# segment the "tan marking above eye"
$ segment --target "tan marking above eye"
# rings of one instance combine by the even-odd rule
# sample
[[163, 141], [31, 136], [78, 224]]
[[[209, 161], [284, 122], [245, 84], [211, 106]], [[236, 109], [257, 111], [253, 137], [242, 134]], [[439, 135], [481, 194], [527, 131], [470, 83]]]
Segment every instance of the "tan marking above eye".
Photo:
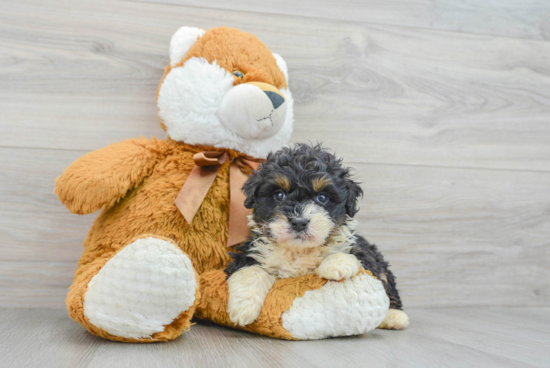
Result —
[[290, 189], [290, 183], [289, 179], [286, 176], [278, 175], [274, 178], [275, 183], [282, 189], [286, 191], [289, 191]]
[[315, 192], [319, 192], [329, 185], [331, 183], [329, 178], [325, 177], [321, 177], [317, 178], [314, 178], [312, 181], [312, 187]]

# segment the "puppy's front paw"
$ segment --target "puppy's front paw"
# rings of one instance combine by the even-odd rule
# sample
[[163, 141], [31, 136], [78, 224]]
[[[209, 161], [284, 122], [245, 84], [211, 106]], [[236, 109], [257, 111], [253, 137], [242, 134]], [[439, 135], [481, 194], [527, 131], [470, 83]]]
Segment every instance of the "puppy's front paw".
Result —
[[254, 322], [258, 317], [261, 311], [263, 304], [253, 299], [247, 299], [235, 300], [230, 297], [228, 309], [230, 319], [233, 323], [241, 326], [245, 326]]
[[347, 279], [357, 274], [361, 266], [361, 264], [355, 256], [351, 254], [337, 253], [325, 258], [317, 270], [317, 274], [322, 278], [330, 280], [340, 280]]
[[229, 298], [227, 311], [232, 322], [241, 326], [245, 326], [255, 321], [258, 317], [261, 311], [263, 304], [268, 293], [275, 281], [274, 277], [263, 270], [258, 266], [249, 266], [241, 269], [232, 275], [228, 280], [228, 284]]

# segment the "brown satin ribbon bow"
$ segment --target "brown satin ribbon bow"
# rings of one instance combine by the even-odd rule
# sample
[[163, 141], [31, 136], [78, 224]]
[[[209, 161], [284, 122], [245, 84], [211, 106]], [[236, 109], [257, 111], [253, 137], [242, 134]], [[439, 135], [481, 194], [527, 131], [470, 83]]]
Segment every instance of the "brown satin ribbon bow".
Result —
[[[215, 179], [220, 168], [230, 157], [226, 152], [208, 151], [194, 154], [195, 165], [181, 190], [180, 191], [174, 203], [190, 225], [200, 207]], [[250, 171], [246, 166], [252, 169], [256, 170], [260, 164], [260, 160], [239, 157], [234, 159], [230, 165], [230, 200], [228, 238], [227, 243], [228, 247], [239, 243], [245, 240], [248, 236], [249, 232], [247, 216], [252, 212], [244, 207], [245, 196], [241, 189], [248, 178]]]

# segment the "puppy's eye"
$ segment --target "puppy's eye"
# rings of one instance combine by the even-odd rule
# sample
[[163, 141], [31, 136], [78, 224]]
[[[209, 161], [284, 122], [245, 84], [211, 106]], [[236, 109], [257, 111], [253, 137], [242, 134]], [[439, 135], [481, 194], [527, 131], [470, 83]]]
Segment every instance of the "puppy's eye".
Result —
[[277, 201], [281, 201], [285, 199], [286, 197], [285, 193], [282, 191], [277, 191], [274, 195], [274, 199]]
[[241, 73], [243, 72], [236, 70], [238, 71], [234, 71], [233, 74], [235, 76], [242, 79], [244, 78], [244, 73]]
[[328, 203], [329, 199], [328, 196], [322, 193], [318, 195], [316, 199], [318, 202], [324, 205], [324, 204]]

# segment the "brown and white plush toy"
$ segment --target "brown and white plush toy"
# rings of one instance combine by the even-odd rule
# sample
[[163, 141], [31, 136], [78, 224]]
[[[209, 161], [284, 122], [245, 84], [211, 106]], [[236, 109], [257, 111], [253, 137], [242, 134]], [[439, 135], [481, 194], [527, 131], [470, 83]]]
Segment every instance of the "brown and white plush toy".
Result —
[[[170, 45], [170, 61], [158, 89], [157, 102], [161, 124], [168, 136], [167, 140], [129, 139], [87, 154], [70, 165], [57, 180], [55, 191], [62, 203], [76, 214], [87, 214], [102, 209], [84, 243], [84, 250], [67, 298], [67, 305], [70, 316], [94, 334], [112, 340], [134, 342], [168, 341], [190, 328], [192, 316], [231, 326], [227, 311], [228, 293], [224, 268], [230, 260], [228, 253], [247, 236], [246, 215], [241, 188], [247, 176], [270, 151], [279, 149], [289, 141], [293, 125], [293, 100], [287, 84], [288, 74], [285, 61], [252, 35], [225, 27], [206, 30], [182, 26], [173, 36]], [[314, 275], [278, 281], [267, 297], [260, 315], [255, 322], [241, 329], [285, 339], [310, 339], [363, 333], [377, 326], [383, 319], [388, 309], [387, 297], [380, 282], [365, 271], [344, 282], [329, 282]]]

